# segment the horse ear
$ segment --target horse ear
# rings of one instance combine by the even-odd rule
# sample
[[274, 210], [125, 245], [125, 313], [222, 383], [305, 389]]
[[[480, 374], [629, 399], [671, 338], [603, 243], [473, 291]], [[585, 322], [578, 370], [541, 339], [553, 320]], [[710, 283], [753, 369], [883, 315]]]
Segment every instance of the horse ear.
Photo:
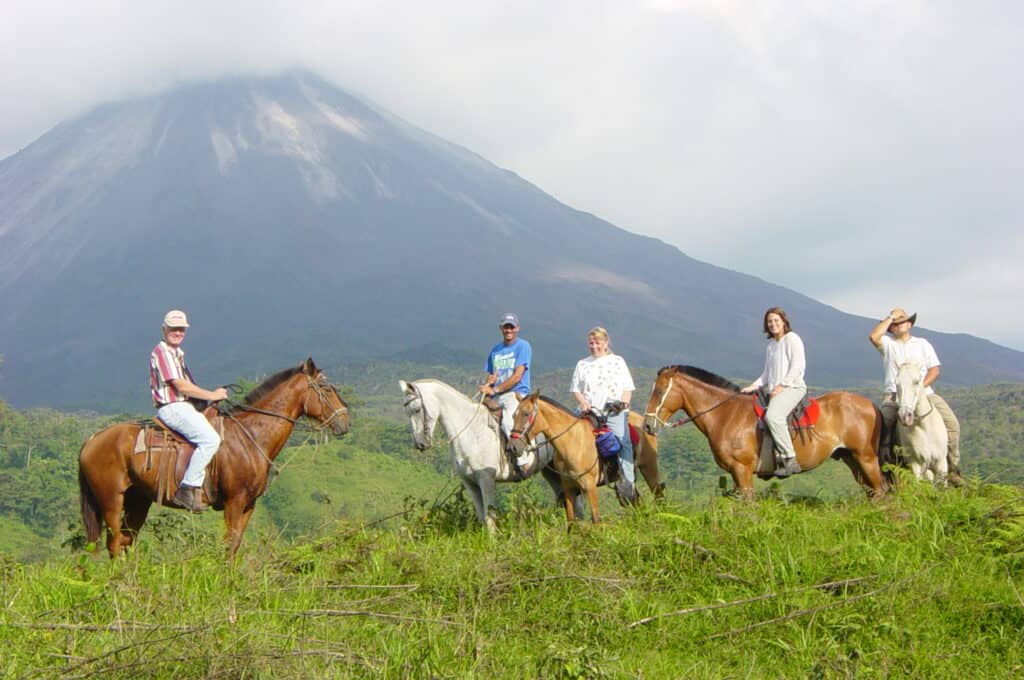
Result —
[[411, 393], [412, 391], [411, 385], [405, 381], [400, 379], [399, 381], [400, 389], [405, 393]]
[[311, 376], [316, 375], [318, 370], [312, 358], [308, 357], [300, 366], [305, 374]]
[[539, 387], [538, 388], [534, 390], [531, 394], [531, 396], [539, 398], [541, 393], [541, 391]]

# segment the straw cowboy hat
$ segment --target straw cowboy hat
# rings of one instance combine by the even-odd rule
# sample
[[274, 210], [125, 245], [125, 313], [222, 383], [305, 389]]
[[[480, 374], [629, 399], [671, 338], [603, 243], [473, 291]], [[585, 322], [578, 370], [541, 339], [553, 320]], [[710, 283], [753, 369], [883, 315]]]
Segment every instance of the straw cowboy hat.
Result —
[[901, 323], [908, 320], [912, 326], [916, 324], [917, 312], [909, 316], [903, 308], [897, 307], [891, 311], [892, 319], [890, 325]]

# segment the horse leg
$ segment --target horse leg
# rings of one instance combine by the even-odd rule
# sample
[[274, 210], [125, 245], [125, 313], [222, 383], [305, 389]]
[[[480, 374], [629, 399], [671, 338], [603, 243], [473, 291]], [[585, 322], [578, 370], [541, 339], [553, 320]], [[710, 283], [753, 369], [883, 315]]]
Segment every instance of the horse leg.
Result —
[[485, 508], [483, 503], [481, 490], [475, 478], [471, 477], [463, 477], [462, 482], [464, 487], [469, 494], [476, 515], [478, 520], [481, 524], [486, 524], [486, 519]]
[[562, 483], [562, 493], [563, 503], [565, 511], [567, 523], [567, 529], [571, 531], [576, 519], [575, 507], [575, 503], [578, 499], [578, 490], [574, 490], [570, 489], [568, 484]]
[[586, 487], [586, 492], [590, 506], [592, 523], [597, 525], [600, 521], [600, 517], [598, 507], [598, 502], [597, 481], [596, 478]]
[[636, 465], [652, 493], [658, 499], [663, 498], [665, 485], [660, 476], [657, 453], [657, 438], [646, 433], [641, 427], [638, 428], [640, 433], [638, 444], [634, 452]]
[[484, 523], [489, 533], [493, 533], [497, 530], [493, 511], [495, 508], [495, 472], [486, 470], [477, 474], [477, 482], [480, 497], [478, 517], [482, 517], [481, 521]]
[[734, 463], [730, 471], [734, 484], [735, 489], [739, 498], [746, 501], [754, 501], [755, 495], [753, 481], [753, 467], [751, 466]]
[[124, 505], [124, 492], [118, 492], [110, 494], [105, 494], [105, 503], [101, 503], [104, 523], [107, 527], [107, 549], [111, 558], [117, 558], [120, 554], [125, 541], [121, 530], [122, 524], [122, 513]]
[[149, 498], [134, 488], [130, 488], [125, 494], [124, 501], [125, 513], [121, 532], [122, 540], [122, 546], [127, 548], [133, 545], [138, 534], [147, 517], [152, 504]]
[[225, 535], [224, 539], [229, 559], [234, 559], [241, 544], [244, 532], [255, 508], [255, 500], [251, 501], [243, 494], [239, 494], [228, 499], [224, 505]]

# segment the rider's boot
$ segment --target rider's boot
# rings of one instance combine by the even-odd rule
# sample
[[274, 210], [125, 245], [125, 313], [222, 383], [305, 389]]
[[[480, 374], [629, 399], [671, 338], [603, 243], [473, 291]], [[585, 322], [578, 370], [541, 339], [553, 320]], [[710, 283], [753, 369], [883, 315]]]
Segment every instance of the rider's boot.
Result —
[[175, 504], [194, 513], [200, 513], [211, 507], [203, 501], [202, 494], [202, 488], [180, 484], [173, 498]]

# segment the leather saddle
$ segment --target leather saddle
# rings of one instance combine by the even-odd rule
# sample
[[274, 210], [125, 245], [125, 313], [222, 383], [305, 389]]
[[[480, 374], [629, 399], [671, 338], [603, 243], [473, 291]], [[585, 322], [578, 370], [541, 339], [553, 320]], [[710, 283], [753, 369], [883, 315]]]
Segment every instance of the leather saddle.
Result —
[[[135, 455], [146, 454], [145, 471], [151, 470], [154, 465], [154, 453], [156, 453], [156, 501], [164, 505], [179, 507], [172, 499], [181, 483], [196, 446], [157, 417], [141, 423], [133, 451]], [[212, 506], [217, 499], [216, 486], [216, 455], [208, 467], [203, 489], [207, 499]], [[223, 439], [223, 418], [215, 406], [209, 406], [202, 413]]]
[[[757, 391], [753, 397], [752, 404], [757, 420], [757, 431], [760, 443], [757, 469], [755, 474], [759, 477], [765, 479], [773, 477], [780, 461], [777, 448], [764, 420], [769, 399], [766, 391], [762, 389]], [[805, 395], [789, 414], [787, 420], [790, 429], [797, 433], [802, 442], [807, 435], [807, 431], [813, 428], [820, 416], [820, 406], [817, 398], [810, 398]]]

